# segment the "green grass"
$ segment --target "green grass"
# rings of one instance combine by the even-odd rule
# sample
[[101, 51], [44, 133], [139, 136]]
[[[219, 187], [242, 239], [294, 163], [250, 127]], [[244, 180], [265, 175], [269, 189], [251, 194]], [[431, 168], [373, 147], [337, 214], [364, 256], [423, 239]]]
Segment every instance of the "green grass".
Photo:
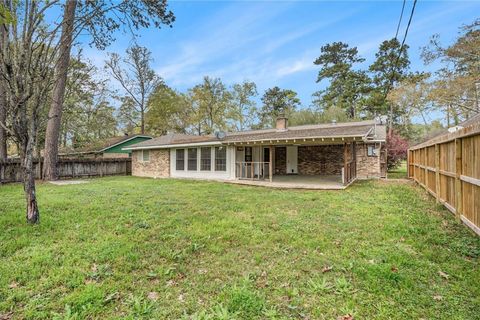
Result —
[[388, 171], [388, 176], [387, 174], [388, 179], [406, 179], [407, 177], [407, 168], [406, 161], [402, 161], [399, 167]]
[[344, 191], [292, 191], [184, 180], [159, 180], [128, 177], [94, 179], [89, 184], [62, 186], [38, 184], [38, 195], [41, 212], [41, 225], [31, 227], [24, 222], [24, 201], [21, 185], [0, 186], [0, 318], [10, 316], [16, 319], [333, 319], [350, 314], [357, 319], [480, 319], [480, 239], [458, 222], [420, 188], [408, 183], [381, 181], [357, 182]]

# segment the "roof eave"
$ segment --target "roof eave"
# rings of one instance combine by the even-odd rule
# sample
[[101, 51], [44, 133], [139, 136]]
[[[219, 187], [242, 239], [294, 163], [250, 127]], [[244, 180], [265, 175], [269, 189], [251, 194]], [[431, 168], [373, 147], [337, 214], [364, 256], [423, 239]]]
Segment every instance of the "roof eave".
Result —
[[[151, 136], [141, 135], [137, 135], [130, 137], [130, 138], [114, 144], [95, 152], [104, 152], [104, 151], [114, 147], [122, 144], [131, 140], [135, 138], [147, 138], [152, 139], [152, 137]], [[122, 150], [124, 150], [123, 147]]]
[[206, 142], [186, 143], [172, 144], [158, 145], [148, 146], [128, 147], [122, 148], [122, 150], [137, 150], [156, 149], [165, 149], [181, 147], [197, 146], [214, 145], [220, 145], [223, 143], [220, 141], [208, 141]]

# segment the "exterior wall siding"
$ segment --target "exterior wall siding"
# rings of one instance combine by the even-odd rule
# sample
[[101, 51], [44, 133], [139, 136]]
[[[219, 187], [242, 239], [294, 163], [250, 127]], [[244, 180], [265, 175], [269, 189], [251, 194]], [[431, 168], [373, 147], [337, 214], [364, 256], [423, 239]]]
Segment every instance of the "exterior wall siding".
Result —
[[[362, 179], [377, 178], [381, 178], [380, 157], [380, 148], [376, 148], [376, 156], [368, 156], [367, 151], [367, 146], [370, 144], [361, 143], [357, 143], [356, 151], [357, 163], [357, 178]], [[377, 142], [376, 146], [379, 147], [379, 145]]]
[[160, 149], [156, 150], [149, 150], [149, 161], [144, 162], [140, 160], [142, 155], [142, 150], [133, 151], [132, 160], [132, 175], [142, 177], [151, 177], [155, 178], [168, 177], [170, 176], [170, 154], [169, 149]]
[[319, 146], [298, 146], [298, 173], [301, 175], [341, 175], [344, 160], [343, 145], [323, 145]]

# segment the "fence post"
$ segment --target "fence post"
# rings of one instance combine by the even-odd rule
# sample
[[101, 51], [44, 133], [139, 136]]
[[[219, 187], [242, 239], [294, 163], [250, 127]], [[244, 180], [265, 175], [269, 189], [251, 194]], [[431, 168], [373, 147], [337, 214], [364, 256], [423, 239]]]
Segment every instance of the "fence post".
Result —
[[456, 218], [459, 219], [463, 213], [463, 205], [462, 182], [460, 178], [462, 172], [462, 138], [459, 139], [455, 139], [455, 208]]
[[435, 172], [436, 192], [436, 202], [439, 203], [440, 197], [440, 171], [439, 173], [440, 167], [440, 148], [439, 144], [435, 144]]

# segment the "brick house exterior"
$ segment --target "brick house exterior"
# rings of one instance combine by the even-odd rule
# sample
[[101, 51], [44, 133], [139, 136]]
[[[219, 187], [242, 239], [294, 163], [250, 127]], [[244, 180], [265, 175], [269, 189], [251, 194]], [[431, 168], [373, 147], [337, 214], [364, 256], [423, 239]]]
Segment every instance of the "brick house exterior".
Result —
[[230, 180], [244, 179], [272, 181], [277, 176], [302, 176], [335, 177], [346, 186], [356, 179], [382, 178], [386, 176], [385, 126], [374, 121], [366, 121], [347, 123], [338, 123], [288, 127], [287, 118], [277, 120], [278, 128], [229, 133], [206, 136], [196, 136], [181, 134], [170, 134], [134, 145], [126, 149], [133, 150], [132, 175], [157, 178], [164, 177], [194, 178], [201, 179]]
[[170, 153], [169, 149], [162, 149], [158, 150], [149, 150], [149, 161], [143, 161], [143, 150], [137, 150], [133, 151], [132, 156], [132, 175], [142, 177], [164, 178], [170, 176]]

